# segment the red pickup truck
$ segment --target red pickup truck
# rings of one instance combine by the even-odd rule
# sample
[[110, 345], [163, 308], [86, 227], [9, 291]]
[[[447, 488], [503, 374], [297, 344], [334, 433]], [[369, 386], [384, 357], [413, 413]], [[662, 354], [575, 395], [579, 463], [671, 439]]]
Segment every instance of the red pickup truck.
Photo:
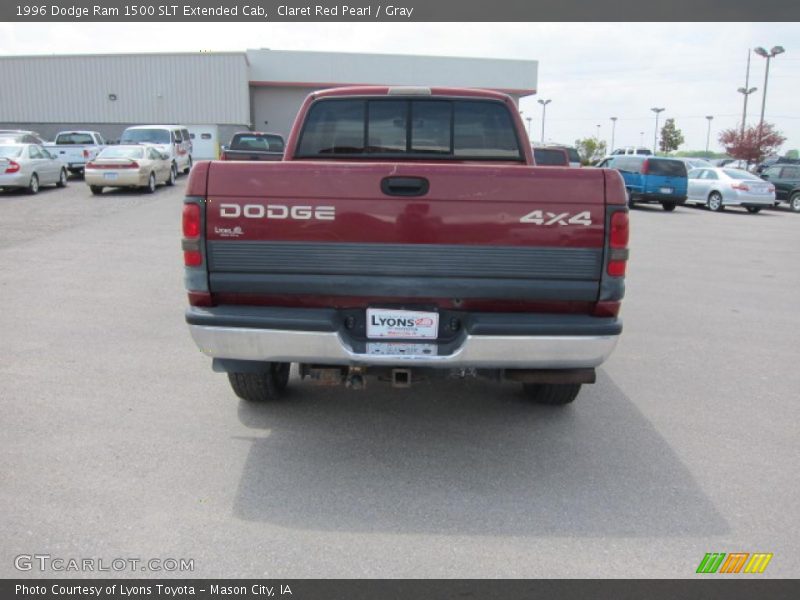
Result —
[[563, 405], [575, 399], [582, 384], [595, 382], [595, 368], [610, 355], [622, 330], [619, 312], [628, 252], [628, 217], [623, 180], [615, 170], [534, 167], [530, 144], [514, 101], [504, 94], [480, 90], [396, 87], [357, 87], [311, 93], [299, 111], [281, 162], [197, 162], [189, 179], [183, 213], [183, 244], [190, 333], [201, 351], [213, 358], [213, 370], [227, 373], [234, 392], [244, 400], [261, 401], [277, 397], [288, 384], [290, 363], [298, 363], [300, 376], [320, 383], [362, 388], [371, 375], [404, 388], [419, 378], [480, 376], [519, 382], [534, 402]]

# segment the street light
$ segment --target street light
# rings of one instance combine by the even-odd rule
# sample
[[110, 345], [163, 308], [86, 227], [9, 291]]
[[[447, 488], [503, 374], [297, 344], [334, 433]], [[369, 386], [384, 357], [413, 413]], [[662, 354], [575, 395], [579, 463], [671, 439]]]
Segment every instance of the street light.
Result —
[[762, 47], [758, 47], [754, 49], [754, 52], [760, 56], [764, 57], [767, 61], [765, 75], [764, 86], [762, 96], [762, 104], [759, 125], [759, 136], [760, 138], [763, 125], [767, 90], [770, 60], [779, 54], [784, 53], [785, 49], [781, 46], [775, 46], [768, 52]]
[[597, 127], [597, 131], [596, 138], [599, 145], [600, 137], [600, 132], [601, 124], [597, 124], [596, 127]]
[[544, 143], [545, 120], [546, 114], [546, 106], [553, 100], [549, 99], [545, 100], [539, 98], [538, 103], [542, 105], [543, 109], [542, 116], [542, 123], [541, 142]]
[[710, 139], [710, 135], [711, 121], [715, 118], [711, 115], [709, 115], [705, 117], [708, 121], [707, 139], [706, 148], [706, 154], [708, 158]]
[[656, 117], [654, 135], [653, 154], [656, 155], [657, 151], [657, 138], [658, 128], [659, 114], [665, 110], [665, 108], [658, 108], [654, 107], [650, 109], [655, 113]]
[[613, 152], [614, 148], [615, 132], [615, 126], [617, 119], [617, 117], [609, 117], [612, 122], [611, 144], [609, 150], [609, 152]]
[[531, 133], [531, 127], [532, 117], [526, 117], [526, 118], [528, 125], [528, 133], [530, 139]]
[[643, 131], [641, 132], [640, 133], [640, 146], [643, 146], [643, 141], [645, 132]]
[[744, 101], [743, 114], [741, 128], [741, 133], [740, 135], [743, 139], [744, 135], [747, 109], [748, 96], [753, 93], [757, 91], [757, 87], [753, 87], [747, 88], [741, 87], [736, 90], [740, 93], [744, 95]]

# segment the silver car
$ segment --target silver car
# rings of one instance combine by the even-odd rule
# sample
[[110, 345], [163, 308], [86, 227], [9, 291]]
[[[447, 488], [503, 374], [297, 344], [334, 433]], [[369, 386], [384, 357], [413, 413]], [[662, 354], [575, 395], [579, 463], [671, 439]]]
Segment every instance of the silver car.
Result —
[[0, 142], [0, 188], [7, 189], [26, 189], [31, 194], [36, 194], [42, 185], [54, 184], [61, 188], [66, 186], [68, 177], [66, 165], [38, 144], [24, 144], [4, 143]]
[[717, 212], [724, 210], [728, 206], [740, 206], [746, 208], [748, 212], [757, 213], [764, 207], [774, 206], [775, 200], [775, 186], [750, 173], [739, 169], [723, 167], [724, 168], [703, 168], [691, 170], [688, 174], [688, 192], [687, 203], [692, 202], [706, 205], [710, 210]]

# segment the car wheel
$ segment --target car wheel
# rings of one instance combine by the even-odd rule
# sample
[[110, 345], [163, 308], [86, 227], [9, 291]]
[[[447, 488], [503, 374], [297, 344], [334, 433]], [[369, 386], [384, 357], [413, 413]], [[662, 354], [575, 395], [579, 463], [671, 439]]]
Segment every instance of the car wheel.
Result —
[[708, 196], [707, 205], [709, 209], [715, 212], [719, 212], [725, 209], [724, 208], [721, 194], [717, 192], [713, 192]]
[[674, 211], [676, 207], [676, 203], [672, 202], [662, 202], [662, 207], [664, 211], [670, 212]]
[[31, 177], [29, 184], [26, 191], [30, 194], [37, 194], [39, 190], [39, 180], [38, 175], [34, 173]]
[[189, 174], [191, 170], [192, 166], [192, 159], [191, 154], [188, 159], [187, 167], [183, 170], [184, 174]]
[[271, 362], [265, 364], [265, 371], [258, 373], [228, 373], [229, 382], [235, 394], [240, 398], [249, 402], [264, 402], [278, 399], [289, 383], [290, 363]]
[[749, 213], [756, 214], [760, 212], [762, 208], [762, 207], [747, 206], [746, 209]]
[[63, 168], [60, 173], [59, 179], [57, 183], [57, 187], [63, 188], [67, 186], [67, 182], [68, 178], [67, 171]]
[[152, 171], [149, 176], [147, 185], [145, 187], [145, 192], [151, 194], [155, 192], [156, 188], [156, 179], [155, 175]]
[[166, 185], [170, 186], [174, 186], [176, 182], [177, 172], [176, 166], [173, 164], [170, 169], [169, 175], [167, 181], [166, 180]]
[[796, 192], [790, 197], [789, 204], [792, 211], [796, 212], [800, 212], [800, 192]]
[[103, 190], [103, 186], [94, 185], [90, 185], [89, 187], [92, 194], [97, 195], [98, 195], [102, 194]]
[[574, 401], [581, 389], [581, 384], [530, 384], [523, 384], [523, 391], [530, 400], [537, 404], [554, 405], [565, 405]]

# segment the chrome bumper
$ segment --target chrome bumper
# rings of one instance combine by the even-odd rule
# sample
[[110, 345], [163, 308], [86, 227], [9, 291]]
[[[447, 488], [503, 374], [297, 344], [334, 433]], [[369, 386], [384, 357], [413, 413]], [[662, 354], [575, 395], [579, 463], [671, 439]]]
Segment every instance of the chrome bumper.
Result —
[[213, 358], [337, 365], [407, 365], [449, 368], [473, 367], [478, 368], [555, 369], [592, 368], [602, 364], [613, 350], [618, 340], [618, 335], [598, 336], [498, 336], [466, 335], [462, 344], [452, 354], [432, 356], [414, 355], [370, 355], [356, 352], [335, 332], [326, 332], [189, 325], [192, 338], [203, 353]]

